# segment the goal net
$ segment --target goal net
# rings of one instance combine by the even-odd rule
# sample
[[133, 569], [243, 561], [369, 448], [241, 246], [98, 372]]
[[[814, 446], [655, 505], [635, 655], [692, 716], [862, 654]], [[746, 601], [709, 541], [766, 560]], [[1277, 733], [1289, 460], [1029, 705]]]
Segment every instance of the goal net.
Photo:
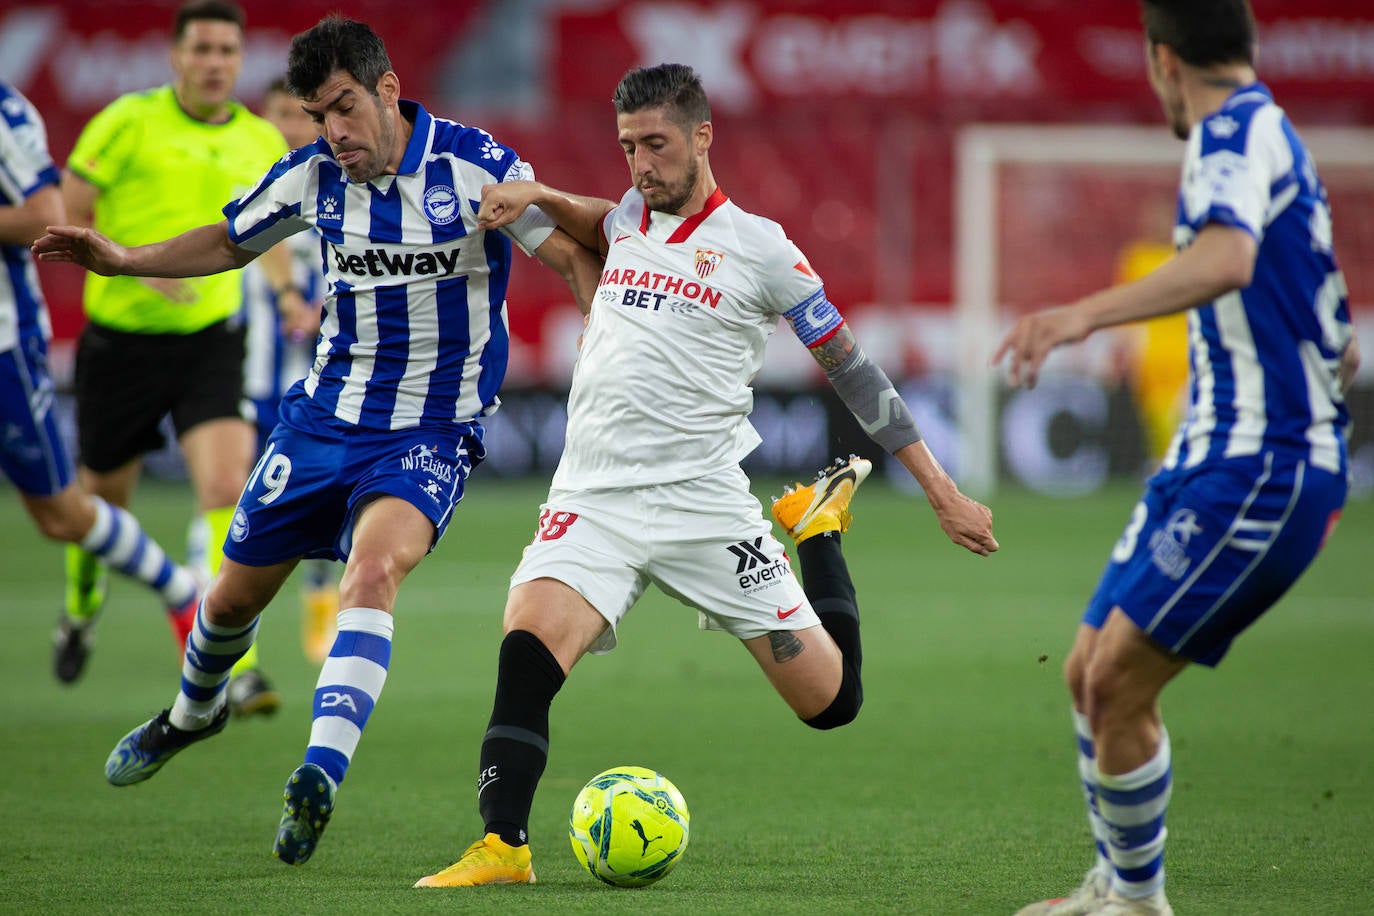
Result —
[[[1014, 318], [1036, 308], [1070, 302], [1089, 292], [1147, 271], [1169, 256], [1176, 196], [1184, 148], [1162, 127], [975, 125], [961, 131], [956, 148], [954, 283], [960, 346], [957, 405], [959, 476], [971, 491], [987, 494], [1007, 480], [1049, 493], [1070, 494], [1093, 490], [1113, 475], [1142, 475], [1158, 457], [1158, 427], [1176, 424], [1178, 390], [1186, 376], [1185, 339], [1167, 321], [1098, 332], [1085, 343], [1053, 352], [1034, 390], [1009, 390], [1003, 370], [989, 370], [987, 361]], [[1364, 326], [1362, 383], [1368, 386], [1374, 357], [1374, 238], [1374, 130], [1311, 128], [1302, 131], [1331, 199], [1338, 256], [1346, 275], [1357, 326]], [[1360, 449], [1356, 481], [1374, 487], [1374, 442]]]

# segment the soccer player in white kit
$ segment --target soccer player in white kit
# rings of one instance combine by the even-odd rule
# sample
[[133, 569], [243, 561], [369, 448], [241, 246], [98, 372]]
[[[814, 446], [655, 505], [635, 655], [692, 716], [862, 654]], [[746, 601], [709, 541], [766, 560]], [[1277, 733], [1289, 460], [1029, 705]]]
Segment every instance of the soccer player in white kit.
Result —
[[761, 366], [766, 339], [784, 317], [872, 437], [902, 462], [922, 485], [942, 527], [955, 543], [984, 556], [997, 549], [988, 509], [962, 494], [921, 441], [909, 411], [886, 376], [860, 349], [805, 257], [775, 223], [741, 210], [717, 187], [708, 161], [713, 132], [707, 99], [691, 67], [669, 64], [628, 72], [614, 93], [618, 130], [635, 186], [618, 202], [569, 195], [529, 181], [486, 186], [478, 223], [488, 229], [506, 225], [535, 204], [582, 244], [606, 257], [574, 374], [565, 449], [532, 542], [514, 575], [506, 610], [493, 713], [481, 747], [478, 796], [486, 834], [454, 864], [416, 886], [439, 887], [534, 881], [526, 832], [533, 794], [547, 758], [549, 709], [553, 698], [578, 658], [614, 647], [618, 623], [651, 583], [699, 611], [703, 627], [722, 629], [742, 640], [778, 693], [807, 725], [824, 730], [852, 722], [862, 701], [858, 612], [838, 536], [848, 525], [848, 501], [871, 467], [862, 459], [841, 460], [774, 504], [774, 515], [796, 540], [805, 589], [795, 579], [782, 544], [774, 538], [738, 462], [761, 441], [747, 419], [753, 403], [749, 383]]

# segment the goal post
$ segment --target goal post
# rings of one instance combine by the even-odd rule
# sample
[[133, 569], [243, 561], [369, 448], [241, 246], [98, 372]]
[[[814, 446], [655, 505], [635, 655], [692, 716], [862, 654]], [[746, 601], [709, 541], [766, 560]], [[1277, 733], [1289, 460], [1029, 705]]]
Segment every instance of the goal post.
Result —
[[[1113, 215], [1118, 224], [1135, 219], [1129, 211], [1136, 201], [1161, 201], [1172, 210], [1186, 146], [1162, 126], [1090, 125], [978, 125], [965, 126], [956, 136], [955, 161], [953, 294], [960, 345], [957, 394], [958, 466], [961, 485], [976, 494], [990, 495], [998, 487], [1002, 465], [999, 405], [1007, 394], [1004, 371], [989, 367], [990, 358], [1011, 317], [1035, 308], [1069, 301], [1112, 282], [1112, 255], [1120, 240], [1092, 220]], [[1350, 282], [1353, 303], [1357, 288], [1368, 295], [1374, 283], [1356, 284], [1351, 271], [1370, 272], [1362, 263], [1374, 238], [1374, 129], [1309, 128], [1300, 130], [1334, 202], [1338, 254]], [[1073, 260], [1081, 253], [1082, 270]]]

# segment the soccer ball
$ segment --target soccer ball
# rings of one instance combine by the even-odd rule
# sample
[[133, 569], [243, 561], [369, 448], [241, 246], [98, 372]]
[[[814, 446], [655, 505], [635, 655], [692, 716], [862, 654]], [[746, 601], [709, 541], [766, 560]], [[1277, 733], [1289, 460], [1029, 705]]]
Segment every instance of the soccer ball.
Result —
[[569, 832], [574, 855], [593, 877], [617, 887], [642, 887], [656, 882], [676, 866], [689, 841], [689, 814], [683, 795], [665, 776], [644, 767], [626, 766], [611, 768], [592, 778], [577, 795], [570, 817]]

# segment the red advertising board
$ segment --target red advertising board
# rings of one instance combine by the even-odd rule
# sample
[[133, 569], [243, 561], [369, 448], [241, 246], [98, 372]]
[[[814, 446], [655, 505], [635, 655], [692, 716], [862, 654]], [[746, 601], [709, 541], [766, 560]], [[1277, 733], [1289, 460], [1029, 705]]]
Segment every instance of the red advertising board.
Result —
[[[406, 95], [422, 99], [434, 112], [487, 127], [534, 164], [539, 177], [576, 191], [617, 198], [630, 183], [615, 140], [609, 93], [626, 68], [669, 60], [689, 63], [702, 72], [719, 126], [711, 161], [723, 189], [746, 208], [778, 220], [807, 254], [840, 304], [944, 302], [951, 300], [952, 136], [960, 125], [973, 121], [1161, 121], [1146, 83], [1137, 3], [1037, 0], [598, 0], [517, 4], [344, 0], [241, 0], [249, 21], [240, 97], [251, 105], [283, 67], [290, 36], [333, 10], [370, 22], [386, 40]], [[0, 75], [29, 96], [46, 116], [53, 156], [61, 163], [86, 120], [115, 96], [168, 81], [168, 34], [176, 3], [165, 0], [10, 0], [0, 5]], [[1374, 124], [1374, 10], [1366, 0], [1253, 0], [1260, 30], [1259, 72], [1301, 124]], [[515, 340], [537, 354], [547, 309], [566, 304], [567, 292], [551, 273], [521, 262], [509, 288]], [[44, 266], [43, 276], [59, 336], [70, 337], [79, 326], [79, 270]]]
[[[171, 29], [178, 2], [136, 2], [129, 0], [60, 0], [56, 2], [10, 2], [0, 4], [0, 77], [19, 87], [37, 106], [45, 119], [52, 156], [62, 166], [83, 125], [98, 111], [120, 94], [167, 83], [171, 77], [168, 59]], [[453, 36], [465, 31], [474, 10], [470, 4], [446, 4], [425, 16], [395, 16], [395, 5], [377, 0], [348, 0], [349, 14], [373, 23], [406, 76], [405, 89], [419, 93], [433, 86]], [[248, 104], [256, 104], [267, 84], [283, 72], [290, 38], [342, 6], [332, 0], [292, 0], [291, 4], [264, 0], [238, 0], [247, 17], [244, 65], [237, 95]], [[44, 266], [41, 271], [58, 338], [71, 336], [80, 328], [80, 272], [68, 266]]]
[[[1076, 103], [1122, 102], [1154, 105], [1145, 80], [1142, 32], [1137, 3], [1071, 3], [1036, 0], [853, 0], [843, 3], [783, 0], [737, 0], [729, 3], [671, 2], [612, 3], [569, 8], [558, 20], [556, 82], [563, 98], [603, 99], [625, 68], [668, 60], [691, 64], [703, 73], [714, 104], [726, 111], [751, 111], [779, 102], [836, 103], [1001, 103], [1002, 116]], [[1364, 0], [1310, 0], [1299, 5], [1281, 0], [1255, 0], [1264, 77], [1283, 98], [1374, 113], [1374, 10]]]

